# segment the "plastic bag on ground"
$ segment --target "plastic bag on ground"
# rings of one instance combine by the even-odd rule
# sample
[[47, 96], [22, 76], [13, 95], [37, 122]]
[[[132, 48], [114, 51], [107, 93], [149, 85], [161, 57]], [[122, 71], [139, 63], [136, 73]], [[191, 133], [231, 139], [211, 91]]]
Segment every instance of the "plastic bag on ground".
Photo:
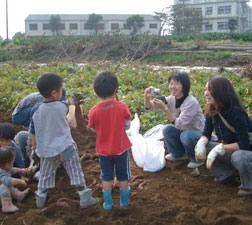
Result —
[[151, 172], [155, 172], [160, 170], [164, 168], [166, 163], [164, 155], [165, 155], [164, 142], [159, 140], [163, 137], [162, 133], [162, 129], [164, 125], [158, 125], [146, 132], [144, 136], [139, 134], [140, 126], [140, 121], [137, 113], [131, 123], [130, 129], [126, 131], [129, 138], [132, 144], [132, 152], [133, 158], [136, 164], [145, 171]]

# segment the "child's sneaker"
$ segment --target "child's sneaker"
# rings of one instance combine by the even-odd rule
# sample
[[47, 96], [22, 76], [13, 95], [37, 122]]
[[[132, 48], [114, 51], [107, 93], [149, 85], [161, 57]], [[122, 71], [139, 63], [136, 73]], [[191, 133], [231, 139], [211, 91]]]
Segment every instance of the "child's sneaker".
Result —
[[95, 205], [98, 201], [92, 197], [92, 190], [89, 188], [87, 188], [82, 191], [78, 191], [78, 192], [80, 199], [80, 207], [82, 208], [86, 208], [90, 206]]
[[35, 192], [36, 198], [36, 204], [38, 209], [39, 207], [39, 209], [44, 207], [46, 201], [47, 193], [46, 191], [46, 193], [42, 193], [38, 191]]

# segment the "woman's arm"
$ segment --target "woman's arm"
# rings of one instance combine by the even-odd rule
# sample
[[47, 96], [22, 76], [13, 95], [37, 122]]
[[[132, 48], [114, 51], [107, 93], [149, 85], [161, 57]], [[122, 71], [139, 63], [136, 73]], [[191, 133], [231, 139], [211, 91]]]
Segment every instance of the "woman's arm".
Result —
[[237, 142], [235, 143], [229, 144], [225, 144], [223, 145], [225, 152], [233, 152], [239, 150], [240, 150], [240, 148]]

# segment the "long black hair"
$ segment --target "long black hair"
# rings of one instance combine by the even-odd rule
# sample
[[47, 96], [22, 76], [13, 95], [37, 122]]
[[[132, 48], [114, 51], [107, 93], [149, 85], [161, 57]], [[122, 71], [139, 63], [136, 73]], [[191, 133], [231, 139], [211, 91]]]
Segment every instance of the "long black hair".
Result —
[[241, 100], [235, 91], [231, 83], [226, 77], [222, 76], [213, 76], [215, 77], [211, 77], [208, 81], [208, 89], [214, 99], [216, 103], [216, 106], [211, 106], [213, 105], [207, 107], [206, 114], [212, 116], [216, 114], [222, 110], [227, 110], [231, 108], [235, 108], [241, 110], [241, 111], [245, 111]]

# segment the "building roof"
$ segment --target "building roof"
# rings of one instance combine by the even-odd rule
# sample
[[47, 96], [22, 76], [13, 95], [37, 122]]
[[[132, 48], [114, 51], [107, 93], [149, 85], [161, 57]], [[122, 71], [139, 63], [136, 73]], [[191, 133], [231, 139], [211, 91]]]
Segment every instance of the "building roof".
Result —
[[[70, 21], [77, 20], [84, 21], [88, 20], [88, 18], [90, 14], [31, 14], [24, 20], [27, 21], [47, 21], [50, 19], [51, 15], [59, 15], [62, 21]], [[123, 21], [127, 20], [127, 18], [134, 15], [138, 15], [143, 17], [145, 21], [151, 21], [155, 20], [160, 21], [160, 20], [154, 17], [150, 14], [98, 14], [96, 15], [100, 15], [104, 18], [101, 20], [106, 21], [112, 21], [110, 20], [117, 21]]]

